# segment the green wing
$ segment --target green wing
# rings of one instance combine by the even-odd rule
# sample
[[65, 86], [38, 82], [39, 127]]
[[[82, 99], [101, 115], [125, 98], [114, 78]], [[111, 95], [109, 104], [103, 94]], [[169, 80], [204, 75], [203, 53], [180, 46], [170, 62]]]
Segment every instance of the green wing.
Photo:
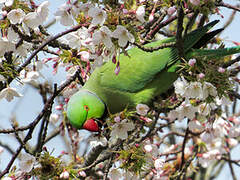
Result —
[[[133, 48], [128, 51], [129, 57], [122, 54], [119, 56], [120, 62], [120, 72], [116, 76], [114, 72], [116, 65], [111, 62], [109, 62], [104, 65], [97, 71], [100, 75], [99, 84], [106, 88], [110, 88], [114, 90], [131, 92], [137, 92], [144, 88], [146, 85], [154, 79], [156, 75], [169, 66], [177, 62], [179, 59], [176, 48], [166, 48], [151, 52], [146, 52], [138, 48]], [[203, 27], [189, 33], [186, 37], [184, 41], [184, 49], [185, 53], [191, 49], [201, 37], [205, 35], [208, 30], [215, 25], [219, 21], [213, 21]], [[157, 41], [146, 45], [146, 47], [156, 47], [164, 43], [175, 42], [175, 38], [168, 38], [161, 41]]]

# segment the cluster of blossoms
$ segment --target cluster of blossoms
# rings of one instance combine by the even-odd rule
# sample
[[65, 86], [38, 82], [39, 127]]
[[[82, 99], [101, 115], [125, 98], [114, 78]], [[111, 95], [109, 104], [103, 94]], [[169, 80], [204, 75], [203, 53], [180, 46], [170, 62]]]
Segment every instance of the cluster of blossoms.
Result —
[[[27, 57], [28, 53], [32, 48], [33, 44], [21, 39], [20, 35], [14, 29], [14, 27], [18, 27], [20, 32], [29, 36], [31, 36], [30, 31], [33, 30], [37, 33], [39, 33], [38, 26], [43, 24], [47, 20], [49, 9], [48, 11], [49, 1], [45, 1], [39, 5], [34, 12], [25, 13], [22, 9], [18, 8], [17, 9], [13, 9], [8, 12], [4, 10], [2, 11], [2, 15], [8, 19], [10, 23], [7, 29], [2, 32], [0, 39], [0, 57], [1, 55], [0, 67], [4, 69], [7, 65], [7, 62], [3, 56], [8, 52], [12, 52], [13, 57], [17, 57], [13, 60], [16, 65], [21, 64], [23, 59]], [[32, 63], [25, 69], [20, 72], [19, 77], [21, 83], [31, 83], [36, 84], [36, 80], [42, 75], [39, 71], [43, 68], [43, 61], [36, 61]], [[22, 96], [16, 89], [9, 86], [1, 90], [0, 95], [0, 99], [4, 98], [8, 101], [12, 101], [14, 97], [18, 97]], [[7, 1], [5, 2], [0, 2], [5, 4], [4, 5], [9, 7], [13, 5], [13, 1]], [[7, 81], [6, 76], [0, 75], [0, 81], [4, 83]]]
[[[121, 49], [125, 49], [128, 45], [137, 41], [136, 36], [133, 29], [125, 24], [120, 25], [119, 23], [112, 24], [108, 22], [112, 12], [108, 15], [109, 9], [90, 2], [85, 3], [68, 1], [58, 8], [55, 14], [56, 19], [64, 26], [83, 25], [77, 31], [69, 33], [65, 39], [61, 39], [61, 43], [68, 45], [72, 50], [53, 52], [60, 56], [56, 58], [49, 58], [41, 61], [36, 58], [35, 62], [30, 63], [22, 70], [19, 73], [18, 79], [21, 84], [30, 84], [34, 86], [38, 84], [43, 76], [41, 72], [48, 61], [52, 61], [55, 74], [59, 65], [66, 67], [67, 75], [71, 76], [80, 68], [82, 78], [86, 81], [93, 68], [101, 64], [104, 59], [111, 60], [116, 66], [115, 73], [118, 74], [120, 70], [120, 64], [117, 58]], [[175, 91], [178, 98], [182, 100], [181, 104], [175, 109], [168, 114], [169, 121], [189, 119], [188, 128], [190, 132], [198, 136], [196, 140], [198, 144], [204, 143], [204, 148], [197, 154], [199, 162], [203, 167], [207, 167], [214, 159], [220, 159], [233, 147], [238, 143], [236, 139], [240, 134], [240, 122], [238, 118], [234, 116], [230, 118], [224, 115], [210, 114], [221, 105], [227, 105], [231, 103], [228, 98], [224, 96], [219, 98], [217, 89], [212, 83], [203, 81], [205, 74], [201, 73], [198, 75], [199, 81], [188, 82], [182, 76], [174, 83]], [[43, 33], [39, 27], [46, 22], [49, 12], [48, 8], [49, 2], [45, 1], [38, 6], [32, 4], [34, 11], [23, 10], [19, 8], [2, 10], [2, 16], [7, 19], [10, 23], [0, 36], [0, 68], [4, 69], [3, 67], [7, 65], [4, 55], [10, 51], [15, 59], [13, 64], [20, 65], [24, 63], [23, 58], [26, 58], [33, 49], [36, 49], [36, 44], [44, 40]], [[175, 169], [170, 163], [167, 163], [169, 154], [173, 153], [178, 150], [180, 143], [173, 145], [168, 145], [163, 152], [161, 149], [163, 142], [156, 134], [153, 137], [135, 145], [134, 151], [139, 151], [141, 156], [138, 160], [144, 159], [144, 167], [152, 171], [148, 174], [155, 179], [168, 179], [168, 175], [172, 173], [169, 169]], [[122, 118], [121, 115], [116, 115], [111, 123], [110, 130], [109, 139], [102, 137], [97, 139], [91, 140], [89, 144], [94, 147], [99, 145], [106, 146], [108, 144], [113, 145], [119, 141], [127, 141], [133, 137], [131, 133], [138, 128], [136, 123], [126, 117]], [[136, 9], [132, 11], [122, 6], [119, 13], [128, 16], [132, 16], [137, 20], [138, 28], [141, 29], [140, 25], [154, 20], [154, 9], [150, 14], [146, 12], [145, 0], [139, 0]], [[50, 123], [56, 124], [59, 119], [63, 117], [64, 105], [68, 98], [78, 90], [78, 84], [74, 82], [64, 89], [62, 94], [65, 101], [55, 107], [56, 113], [52, 113], [49, 118]], [[110, 170], [109, 176], [112, 180], [121, 177], [127, 179], [137, 179], [138, 177], [135, 172], [128, 171], [120, 166], [126, 162], [126, 159], [119, 159]], [[135, 117], [138, 117], [142, 124], [146, 125], [146, 130], [153, 121], [149, 106], [142, 104], [138, 104], [136, 108]], [[32, 169], [36, 168], [37, 161], [35, 157], [28, 154], [23, 154], [20, 158], [20, 173], [29, 173]], [[22, 96], [16, 89], [6, 85], [6, 87], [0, 91], [0, 100], [4, 98], [10, 102], [13, 98]], [[29, 42], [22, 39], [21, 34], [33, 38], [32, 33], [39, 36], [38, 42]], [[64, 168], [58, 177], [62, 179], [69, 179], [71, 172]], [[168, 16], [173, 16], [177, 9], [175, 5], [167, 8], [166, 12]], [[4, 0], [0, 2], [3, 7], [9, 7], [13, 6], [14, 0]], [[191, 147], [185, 147], [185, 156], [188, 157], [193, 154]], [[191, 6], [199, 6], [202, 2], [199, 0], [189, 0]], [[7, 84], [7, 76], [0, 74], [0, 83]], [[191, 59], [187, 65], [194, 67], [196, 63], [196, 59]], [[86, 177], [85, 171], [79, 171], [78, 176]], [[227, 70], [219, 66], [218, 72], [223, 73]], [[64, 62], [63, 57], [71, 57]], [[74, 62], [73, 57], [81, 59]], [[79, 143], [80, 140], [76, 138], [75, 144]], [[129, 151], [126, 147], [122, 154]], [[240, 67], [237, 63], [232, 66]], [[153, 0], [156, 4], [159, 0]], [[60, 127], [63, 133], [63, 125]], [[176, 160], [178, 162], [180, 158], [178, 156]], [[3, 151], [0, 146], [0, 153]], [[95, 64], [91, 64], [93, 59]], [[141, 133], [138, 137], [146, 132]]]
[[[74, 25], [79, 14], [83, 13], [84, 17], [91, 22], [88, 28], [84, 27], [75, 32], [69, 34], [66, 39], [66, 42], [70, 47], [79, 51], [79, 55], [83, 61], [89, 61], [89, 59], [98, 59], [94, 62], [100, 65], [103, 59], [113, 59], [113, 62], [116, 63], [117, 49], [112, 40], [118, 40], [118, 46], [124, 48], [127, 44], [129, 42], [133, 43], [135, 40], [134, 36], [122, 25], [117, 25], [115, 30], [111, 31], [108, 26], [104, 25], [108, 17], [106, 10], [90, 2], [84, 3], [73, 3], [69, 0], [68, 2], [60, 6], [55, 13], [56, 19], [59, 20], [62, 25], [66, 26], [70, 26]], [[35, 8], [35, 12], [26, 12], [19, 8], [13, 9], [9, 11], [3, 10], [2, 15], [8, 19], [12, 26], [17, 26], [22, 33], [31, 36], [30, 31], [34, 30], [35, 33], [39, 34], [39, 26], [43, 24], [47, 19], [49, 11], [48, 9], [49, 1], [45, 1], [38, 6], [32, 4]], [[13, 55], [22, 57], [26, 57], [28, 53], [32, 48], [33, 44], [24, 40], [20, 44], [18, 44], [21, 38], [16, 30], [9, 26], [2, 35], [0, 42], [1, 49], [0, 50], [0, 56], [3, 56], [7, 52], [13, 52]], [[39, 69], [33, 68], [28, 69], [35, 69], [21, 72], [20, 77], [23, 83], [34, 83], [40, 76]], [[20, 97], [20, 94], [13, 88], [8, 87], [8, 89], [2, 90], [0, 98], [6, 98], [9, 102], [15, 97]], [[145, 5], [140, 5], [146, 1], [139, 1], [140, 4], [134, 12], [137, 20], [143, 24], [145, 21]], [[7, 7], [12, 7], [13, 1], [2, 1], [2, 8]], [[122, 14], [131, 14], [133, 13], [122, 7]], [[118, 74], [120, 70], [119, 61], [116, 65], [115, 73]], [[169, 7], [169, 15], [174, 13], [176, 9], [173, 7]], [[106, 47], [106, 51], [99, 50], [101, 43]], [[0, 81], [5, 82], [7, 78], [0, 74]], [[86, 74], [89, 73], [81, 69], [83, 76], [87, 78]], [[193, 5], [197, 6], [200, 2], [190, 1]], [[15, 63], [20, 64], [21, 57]], [[152, 13], [149, 16], [149, 21], [151, 21]], [[70, 65], [74, 70], [78, 69], [75, 67]], [[36, 64], [42, 62], [37, 60]], [[157, 3], [157, 1], [153, 1], [153, 3]], [[60, 64], [58, 61], [56, 65]]]
[[[218, 89], [214, 85], [208, 82], [200, 80], [205, 77], [203, 73], [202, 75], [198, 75], [198, 81], [187, 82], [183, 76], [177, 79], [174, 84], [175, 92], [178, 98], [183, 100], [177, 108], [173, 110], [168, 113], [168, 118], [172, 121], [176, 119], [180, 121], [187, 118], [188, 120], [188, 127], [190, 132], [194, 133], [198, 136], [197, 144], [202, 144], [203, 142], [204, 146], [198, 154], [198, 159], [200, 164], [205, 168], [213, 161], [217, 159], [220, 159], [229, 152], [229, 148], [235, 147], [238, 143], [236, 137], [239, 136], [240, 129], [238, 121], [238, 118], [235, 117], [230, 119], [226, 117], [225, 113], [219, 113], [218, 109], [223, 105], [227, 106], [232, 104], [230, 100], [225, 94], [219, 99], [218, 93]], [[188, 65], [193, 67], [197, 61], [194, 59], [189, 59]], [[234, 67], [238, 66], [238, 62], [226, 69], [229, 71]], [[218, 70], [219, 73], [225, 73], [226, 70], [221, 67]]]
[[[178, 107], [168, 113], [168, 120], [173, 121], [177, 120], [180, 122], [187, 119], [189, 120], [187, 126], [189, 130], [193, 135], [195, 139], [193, 140], [199, 147], [199, 151], [196, 156], [199, 164], [204, 168], [206, 168], [215, 161], [224, 158], [229, 151], [238, 144], [237, 138], [240, 134], [239, 118], [234, 116], [229, 118], [225, 113], [217, 114], [219, 108], [223, 105], [229, 106], [231, 103], [230, 99], [225, 95], [219, 96], [218, 90], [211, 82], [202, 81], [204, 74], [201, 79], [197, 76], [197, 81], [188, 82], [184, 77], [178, 78], [174, 83], [175, 92], [181, 103]], [[169, 146], [162, 151], [162, 147], [163, 139], [156, 136], [151, 140], [147, 140], [142, 143], [145, 163], [144, 167], [151, 169], [149, 176], [155, 179], [168, 179], [169, 175], [177, 164], [181, 164], [180, 156], [177, 155], [177, 159], [173, 164], [168, 162], [168, 156], [172, 153], [177, 153], [182, 146], [181, 142], [174, 145]], [[117, 139], [126, 140], [130, 137], [132, 137], [127, 134], [136, 128], [136, 124], [133, 124], [126, 119], [122, 120], [119, 115], [114, 118], [114, 124], [112, 127], [111, 138], [109, 143], [114, 143], [113, 138], [116, 142]], [[121, 159], [111, 170], [109, 174], [112, 180], [118, 177], [139, 177], [133, 172], [124, 170], [121, 165], [124, 164], [125, 160]], [[147, 117], [150, 109], [147, 105], [141, 104], [137, 104], [136, 111], [140, 117], [138, 118], [146, 123], [152, 122], [152, 119]], [[194, 144], [185, 147], [184, 156], [186, 160], [193, 155]], [[239, 67], [239, 63], [235, 63], [227, 69], [221, 68], [217, 69], [219, 73], [223, 73]], [[196, 59], [190, 59], [188, 65], [193, 67], [196, 63]], [[170, 132], [165, 132], [166, 137]]]

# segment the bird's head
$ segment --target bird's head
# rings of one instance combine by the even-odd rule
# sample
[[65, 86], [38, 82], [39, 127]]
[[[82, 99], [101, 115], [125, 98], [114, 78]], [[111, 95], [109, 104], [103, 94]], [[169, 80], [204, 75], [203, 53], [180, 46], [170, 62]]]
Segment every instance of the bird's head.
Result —
[[96, 121], [97, 118], [101, 118], [103, 116], [105, 109], [105, 105], [101, 99], [95, 94], [86, 90], [80, 90], [71, 97], [68, 103], [67, 110], [67, 116], [71, 124], [78, 129], [82, 128], [90, 131], [95, 132], [99, 131], [99, 129], [98, 125]]

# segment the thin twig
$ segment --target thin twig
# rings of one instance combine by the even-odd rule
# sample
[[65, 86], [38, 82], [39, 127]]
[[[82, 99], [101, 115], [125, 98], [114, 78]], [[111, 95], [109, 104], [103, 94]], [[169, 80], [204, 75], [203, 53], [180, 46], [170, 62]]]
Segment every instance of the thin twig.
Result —
[[238, 6], [234, 6], [230, 4], [225, 3], [222, 1], [221, 1], [217, 3], [216, 6], [220, 6], [224, 7], [235, 10], [235, 11], [239, 11], [240, 13], [240, 8]]
[[188, 138], [189, 130], [187, 127], [185, 134], [185, 136], [183, 142], [182, 148], [181, 161], [180, 170], [181, 168], [181, 171], [184, 166], [185, 160], [184, 155], [185, 157], [184, 153], [185, 155], [185, 148]]
[[[17, 72], [20, 73], [27, 65], [31, 63], [32, 59], [42, 50], [44, 50], [42, 49], [53, 41], [71, 32], [72, 32], [76, 31], [83, 26], [85, 25], [83, 24], [79, 24], [81, 25], [78, 25], [70, 29], [60, 33], [56, 35], [51, 37], [40, 45], [26, 60], [21, 66], [17, 68]], [[14, 78], [13, 77], [9, 77], [7, 80], [7, 83], [10, 84], [13, 80]], [[2, 89], [0, 89], [1, 90], [6, 87], [2, 87]]]
[[180, 58], [184, 57], [184, 50], [182, 33], [183, 31], [183, 23], [184, 13], [181, 2], [179, 0], [178, 16], [177, 28], [176, 39], [176, 44], [178, 51], [178, 55], [179, 53]]
[[175, 47], [175, 42], [171, 42], [173, 43], [165, 43], [160, 45], [156, 47], [147, 47], [140, 45], [136, 43], [133, 44], [138, 47], [140, 49], [147, 52], [152, 52], [157, 51], [157, 50], [166, 48], [171, 47]]
[[6, 174], [8, 173], [15, 160], [23, 148], [26, 143], [32, 138], [32, 134], [36, 126], [45, 114], [47, 112], [51, 109], [54, 102], [55, 97], [59, 95], [63, 89], [69, 85], [70, 85], [70, 83], [76, 79], [78, 72], [79, 74], [79, 69], [75, 74], [64, 83], [55, 91], [54, 92], [49, 98], [45, 104], [42, 110], [32, 123], [29, 124], [26, 129], [30, 129], [29, 130], [27, 134], [17, 150], [16, 151], [14, 155], [12, 157], [4, 171], [0, 174], [0, 178], [1, 178]]

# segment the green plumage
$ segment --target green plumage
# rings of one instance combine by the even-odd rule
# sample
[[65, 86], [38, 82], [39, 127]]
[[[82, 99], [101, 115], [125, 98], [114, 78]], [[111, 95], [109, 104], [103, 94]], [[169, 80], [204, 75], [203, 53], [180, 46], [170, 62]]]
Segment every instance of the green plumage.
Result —
[[[121, 70], [117, 76], [114, 72], [116, 65], [111, 62], [106, 63], [101, 67], [95, 70], [83, 88], [88, 90], [98, 95], [106, 104], [110, 112], [114, 113], [122, 110], [127, 107], [133, 107], [140, 103], [148, 104], [152, 99], [154, 97], [168, 90], [178, 76], [175, 71], [180, 61], [176, 48], [166, 48], [151, 52], [146, 52], [138, 48], [133, 48], [127, 51], [129, 56], [122, 54], [119, 56], [120, 62], [120, 66]], [[210, 55], [215, 56], [220, 52], [224, 52], [220, 56], [228, 55], [239, 52], [239, 48], [229, 51], [225, 49], [223, 50], [195, 50], [191, 48], [206, 34], [209, 29], [215, 25], [218, 21], [213, 21], [207, 25], [188, 34], [184, 40], [184, 52], [187, 58], [191, 58], [195, 56], [206, 56]], [[147, 47], [156, 47], [164, 43], [175, 42], [175, 38], [168, 38], [161, 41], [156, 41], [145, 46]]]
[[[155, 96], [167, 91], [172, 85], [179, 75], [176, 72], [180, 60], [177, 49], [174, 47], [170, 47], [151, 52], [146, 52], [138, 48], [133, 48], [127, 51], [129, 56], [121, 54], [119, 58], [121, 70], [117, 76], [114, 71], [117, 66], [110, 61], [95, 69], [88, 81], [85, 84], [82, 89], [93, 93], [103, 101], [109, 112], [114, 113], [121, 111], [127, 107], [133, 108], [140, 103], [149, 104]], [[185, 57], [188, 59], [195, 57], [209, 57], [209, 59], [229, 55], [240, 52], [240, 47], [221, 49], [214, 50], [194, 49], [200, 41], [204, 41], [204, 35], [219, 21], [214, 21], [186, 35], [183, 46]], [[157, 47], [164, 43], [175, 42], [175, 37], [147, 44], [145, 47]], [[71, 105], [71, 99], [74, 99], [78, 96], [82, 96], [81, 91], [70, 99], [70, 103]], [[75, 121], [71, 117], [71, 113], [67, 113], [70, 121]], [[73, 109], [69, 104], [67, 109]], [[80, 101], [78, 106], [81, 106]], [[78, 120], [79, 121], [85, 121], [83, 120]]]

